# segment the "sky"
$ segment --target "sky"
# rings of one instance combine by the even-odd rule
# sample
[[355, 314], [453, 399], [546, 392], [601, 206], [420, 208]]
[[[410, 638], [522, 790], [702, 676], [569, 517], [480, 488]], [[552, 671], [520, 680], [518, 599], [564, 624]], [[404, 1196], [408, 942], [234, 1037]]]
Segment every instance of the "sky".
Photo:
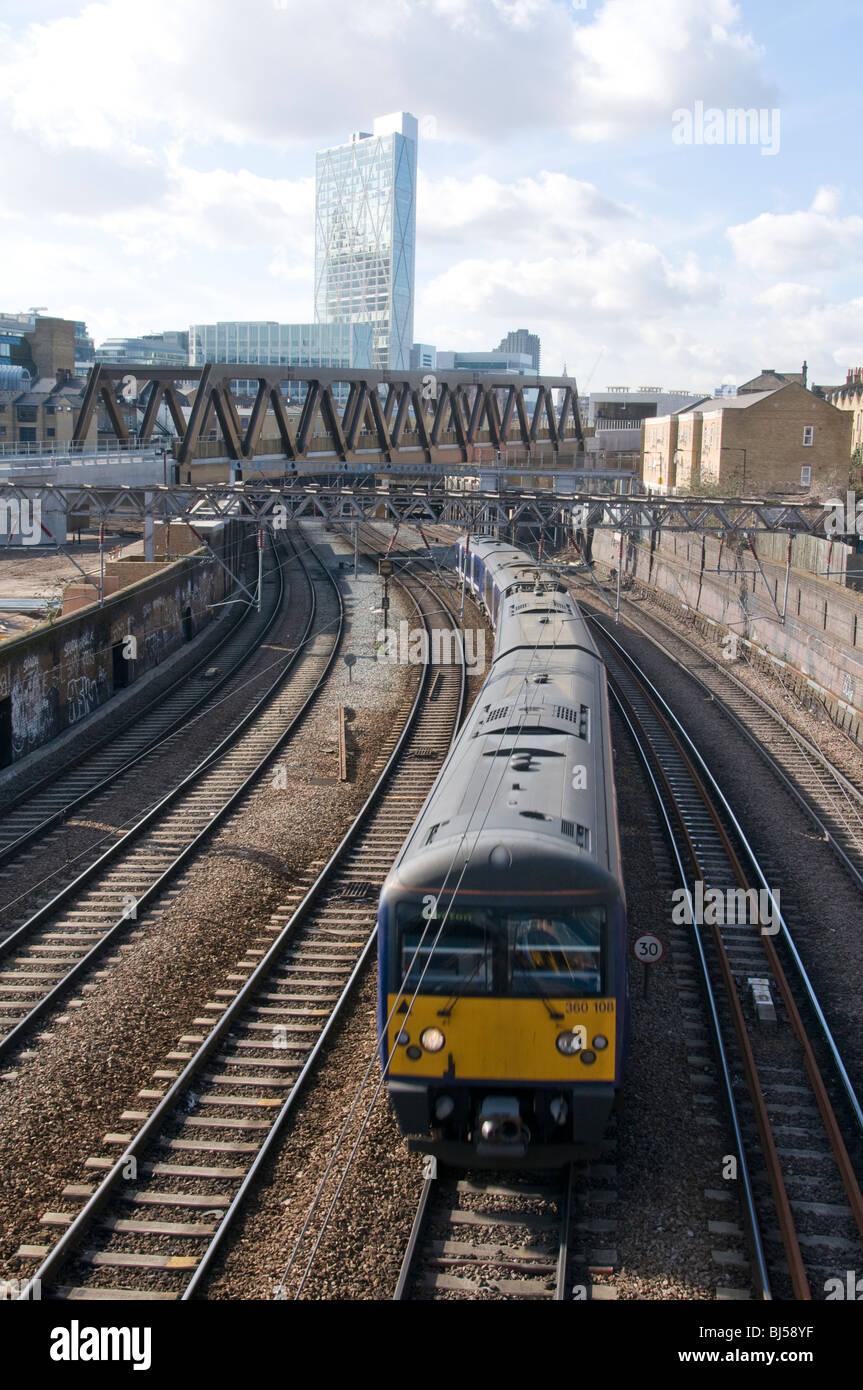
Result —
[[[0, 30], [0, 310], [43, 310], [86, 321], [96, 341], [223, 319], [313, 319], [314, 155], [386, 113], [407, 109], [421, 120], [414, 339], [457, 351], [494, 347], [508, 330], [525, 327], [542, 338], [542, 371], [575, 375], [581, 392], [619, 384], [705, 391], [746, 380], [767, 366], [796, 372], [807, 359], [811, 382], [835, 384], [863, 360], [863, 199], [859, 176], [861, 0], [379, 0], [150, 0], [143, 10], [124, 0], [4, 0]], [[742, 131], [732, 113], [753, 110]]]

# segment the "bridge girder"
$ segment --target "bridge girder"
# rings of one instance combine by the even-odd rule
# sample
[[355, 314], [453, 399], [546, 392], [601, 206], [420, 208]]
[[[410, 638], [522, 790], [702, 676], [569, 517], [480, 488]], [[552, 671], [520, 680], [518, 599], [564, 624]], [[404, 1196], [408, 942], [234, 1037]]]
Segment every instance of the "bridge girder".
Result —
[[743, 534], [766, 531], [825, 536], [836, 509], [816, 503], [578, 494], [562, 496], [551, 488], [510, 488], [503, 492], [464, 491], [443, 475], [430, 482], [397, 484], [370, 475], [357, 483], [352, 479], [317, 486], [298, 480], [276, 485], [159, 485], [151, 487], [0, 483], [0, 507], [8, 511], [10, 504], [60, 505], [68, 513], [88, 513], [94, 521], [117, 520], [197, 521], [235, 517], [256, 524], [281, 524], [317, 516], [330, 520], [347, 518], [388, 519], [403, 524], [443, 522], [474, 531], [515, 524], [571, 527], [577, 518], [578, 527], [642, 533], [667, 529], [684, 533]]
[[[162, 368], [131, 364], [98, 363], [91, 369], [72, 444], [84, 446], [99, 402], [103, 404], [118, 442], [129, 443], [129, 433], [120, 408], [121, 400], [147, 400], [137, 437], [142, 447], [150, 444], [162, 400], [167, 402], [177, 435], [173, 451], [181, 467], [208, 456], [206, 434], [215, 427], [225, 456], [240, 469], [262, 454], [297, 464], [320, 452], [320, 440], [328, 441], [334, 458], [343, 463], [387, 464], [409, 455], [427, 462], [473, 463], [482, 447], [492, 454], [516, 445], [529, 452], [543, 446], [553, 454], [582, 455], [584, 440], [574, 380], [562, 377], [519, 377], [458, 371], [386, 373], [369, 370], [285, 368], [238, 363]], [[230, 384], [233, 380], [257, 381], [257, 391], [245, 428]], [[294, 424], [287, 412], [283, 385], [304, 395], [299, 420]], [[183, 413], [179, 392], [182, 384], [196, 393], [187, 421]], [[263, 427], [269, 412], [277, 433], [264, 440]], [[337, 386], [348, 386], [345, 402], [338, 400]], [[524, 392], [534, 392], [536, 400], [529, 408]]]

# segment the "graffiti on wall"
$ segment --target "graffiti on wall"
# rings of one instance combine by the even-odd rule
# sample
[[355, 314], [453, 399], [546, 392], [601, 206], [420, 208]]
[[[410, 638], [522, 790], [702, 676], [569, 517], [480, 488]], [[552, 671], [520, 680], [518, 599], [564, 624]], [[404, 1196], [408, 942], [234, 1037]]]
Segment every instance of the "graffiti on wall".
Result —
[[101, 703], [104, 696], [105, 679], [103, 672], [99, 672], [98, 678], [94, 679], [87, 675], [83, 675], [70, 679], [66, 686], [66, 723], [71, 725], [85, 718]]
[[53, 711], [44, 673], [35, 657], [26, 657], [11, 686], [12, 726], [12, 744], [13, 758], [21, 757], [51, 736], [53, 721]]

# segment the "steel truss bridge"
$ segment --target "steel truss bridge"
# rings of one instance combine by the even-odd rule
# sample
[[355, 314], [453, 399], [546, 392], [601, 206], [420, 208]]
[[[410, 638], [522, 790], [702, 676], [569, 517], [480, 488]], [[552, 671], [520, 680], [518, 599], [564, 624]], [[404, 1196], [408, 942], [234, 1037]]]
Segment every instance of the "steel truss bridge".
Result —
[[[397, 373], [350, 369], [283, 368], [242, 363], [156, 368], [143, 365], [98, 363], [91, 369], [72, 444], [83, 449], [100, 403], [121, 446], [133, 442], [122, 404], [136, 404], [142, 413], [133, 437], [138, 447], [169, 446], [179, 467], [217, 459], [232, 462], [237, 472], [263, 458], [294, 466], [325, 455], [340, 463], [365, 464], [475, 462], [484, 454], [488, 460], [514, 446], [529, 455], [541, 447], [551, 455], [573, 458], [585, 452], [575, 380], [568, 377], [522, 377], [454, 371]], [[237, 380], [258, 382], [251, 413], [244, 424], [230, 383]], [[167, 408], [176, 437], [166, 433], [158, 418]], [[298, 412], [288, 408], [286, 395], [303, 400]], [[183, 398], [195, 391], [190, 414]]]
[[197, 522], [233, 518], [276, 529], [301, 520], [348, 521], [365, 518], [399, 525], [448, 524], [477, 533], [515, 525], [643, 532], [664, 529], [695, 533], [742, 534], [764, 531], [825, 536], [836, 509], [815, 503], [703, 498], [644, 497], [570, 492], [566, 496], [552, 486], [503, 486], [496, 491], [464, 490], [462, 478], [437, 477], [434, 481], [411, 482], [370, 475], [322, 484], [292, 479], [280, 485], [213, 484], [142, 487], [0, 483], [0, 522], [17, 508], [38, 503], [52, 512], [65, 511], [67, 517], [87, 515], [91, 524], [107, 521]]

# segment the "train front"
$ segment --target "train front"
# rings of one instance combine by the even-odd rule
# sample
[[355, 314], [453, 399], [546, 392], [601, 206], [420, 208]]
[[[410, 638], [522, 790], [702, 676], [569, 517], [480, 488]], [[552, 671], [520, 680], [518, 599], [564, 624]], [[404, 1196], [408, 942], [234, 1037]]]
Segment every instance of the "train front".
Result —
[[459, 1165], [552, 1166], [595, 1151], [606, 1128], [623, 1067], [625, 1017], [625, 910], [618, 882], [594, 860], [537, 832], [501, 843], [494, 832], [482, 831], [454, 844], [444, 836], [403, 861], [388, 878], [381, 898], [379, 1032], [390, 1100], [410, 1147]]

